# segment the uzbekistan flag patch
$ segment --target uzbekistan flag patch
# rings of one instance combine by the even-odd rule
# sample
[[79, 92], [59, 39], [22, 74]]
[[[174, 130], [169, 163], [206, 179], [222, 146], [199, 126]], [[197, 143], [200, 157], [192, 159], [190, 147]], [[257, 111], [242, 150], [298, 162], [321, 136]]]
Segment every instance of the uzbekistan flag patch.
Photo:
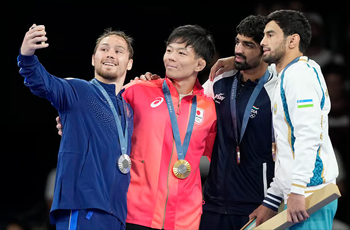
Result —
[[302, 100], [297, 100], [297, 107], [300, 108], [313, 107], [313, 100], [311, 99], [304, 99]]

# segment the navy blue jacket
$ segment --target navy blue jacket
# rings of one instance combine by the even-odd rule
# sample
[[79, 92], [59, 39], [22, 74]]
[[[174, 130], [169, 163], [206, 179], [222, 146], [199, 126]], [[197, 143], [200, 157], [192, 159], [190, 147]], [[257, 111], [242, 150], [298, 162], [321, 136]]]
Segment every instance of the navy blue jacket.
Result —
[[[125, 225], [127, 210], [126, 196], [130, 180], [130, 173], [122, 174], [119, 169], [117, 163], [121, 153], [116, 123], [109, 105], [103, 95], [96, 86], [87, 81], [78, 79], [61, 79], [49, 74], [39, 62], [36, 56], [26, 56], [18, 55], [18, 64], [20, 73], [25, 79], [25, 83], [35, 95], [48, 99], [58, 111], [64, 128], [58, 155], [57, 171], [53, 202], [50, 214], [51, 223], [55, 223], [55, 211], [63, 209], [99, 209], [114, 215]], [[117, 111], [123, 117], [127, 112], [128, 132], [128, 145], [127, 154], [130, 155], [130, 147], [133, 128], [133, 112], [129, 104], [122, 101], [121, 92], [116, 96], [114, 84], [101, 84], [110, 96]], [[125, 129], [125, 119], [121, 119], [123, 129]]]
[[211, 211], [224, 214], [248, 215], [261, 204], [265, 196], [267, 188], [272, 180], [274, 171], [274, 164], [272, 156], [272, 124], [271, 103], [266, 87], [271, 81], [271, 76], [260, 92], [251, 111], [250, 116], [245, 133], [240, 144], [241, 160], [240, 164], [237, 164], [236, 157], [236, 147], [235, 134], [231, 114], [230, 99], [232, 84], [235, 77], [239, 78], [238, 83], [236, 107], [237, 111], [238, 135], [240, 133], [243, 116], [248, 101], [257, 83], [249, 80], [245, 83], [240, 80], [241, 76], [239, 72], [230, 71], [226, 73], [214, 80], [213, 87], [214, 98], [217, 112], [218, 129], [215, 143], [212, 155], [209, 173], [206, 179], [204, 189], [204, 199], [205, 203], [203, 207], [204, 211]]

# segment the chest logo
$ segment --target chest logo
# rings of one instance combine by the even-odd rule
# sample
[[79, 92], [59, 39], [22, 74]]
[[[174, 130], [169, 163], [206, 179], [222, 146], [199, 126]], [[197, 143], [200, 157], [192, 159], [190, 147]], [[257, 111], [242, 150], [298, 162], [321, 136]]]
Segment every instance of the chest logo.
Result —
[[225, 99], [224, 93], [218, 93], [220, 94], [216, 94], [214, 97], [214, 101], [219, 104], [221, 104], [219, 103]]
[[277, 103], [275, 101], [273, 108], [273, 113], [276, 114], [277, 112]]
[[251, 118], [255, 118], [258, 113], [259, 108], [254, 106], [253, 106], [251, 110], [250, 117]]
[[195, 123], [197, 124], [201, 124], [203, 122], [204, 118], [204, 109], [198, 108], [197, 108], [196, 112]]
[[161, 97], [157, 97], [155, 101], [154, 101], [149, 105], [153, 108], [154, 108], [158, 107], [161, 103], [162, 105], [162, 103], [164, 100], [165, 99]]

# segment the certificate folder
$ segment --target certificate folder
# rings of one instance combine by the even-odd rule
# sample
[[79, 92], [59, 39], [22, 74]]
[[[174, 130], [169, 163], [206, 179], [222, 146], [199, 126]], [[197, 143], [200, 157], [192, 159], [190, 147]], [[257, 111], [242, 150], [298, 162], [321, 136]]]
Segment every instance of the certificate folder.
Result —
[[[305, 204], [307, 213], [310, 215], [314, 213], [326, 205], [339, 198], [341, 195], [336, 184], [331, 183], [316, 191], [311, 195], [305, 198]], [[293, 225], [293, 223], [287, 221], [287, 209], [278, 214], [262, 224], [255, 228], [255, 219], [253, 219], [246, 224], [241, 230], [247, 230], [251, 229], [258, 230], [269, 230], [273, 229], [280, 230], [286, 229]]]

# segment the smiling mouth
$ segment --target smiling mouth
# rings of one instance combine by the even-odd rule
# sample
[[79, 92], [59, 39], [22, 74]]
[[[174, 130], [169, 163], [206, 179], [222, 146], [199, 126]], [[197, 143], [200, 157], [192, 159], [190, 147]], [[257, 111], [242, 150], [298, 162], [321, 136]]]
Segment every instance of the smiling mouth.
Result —
[[116, 66], [116, 64], [108, 62], [103, 62], [103, 65], [108, 66], [112, 66], [112, 67]]

